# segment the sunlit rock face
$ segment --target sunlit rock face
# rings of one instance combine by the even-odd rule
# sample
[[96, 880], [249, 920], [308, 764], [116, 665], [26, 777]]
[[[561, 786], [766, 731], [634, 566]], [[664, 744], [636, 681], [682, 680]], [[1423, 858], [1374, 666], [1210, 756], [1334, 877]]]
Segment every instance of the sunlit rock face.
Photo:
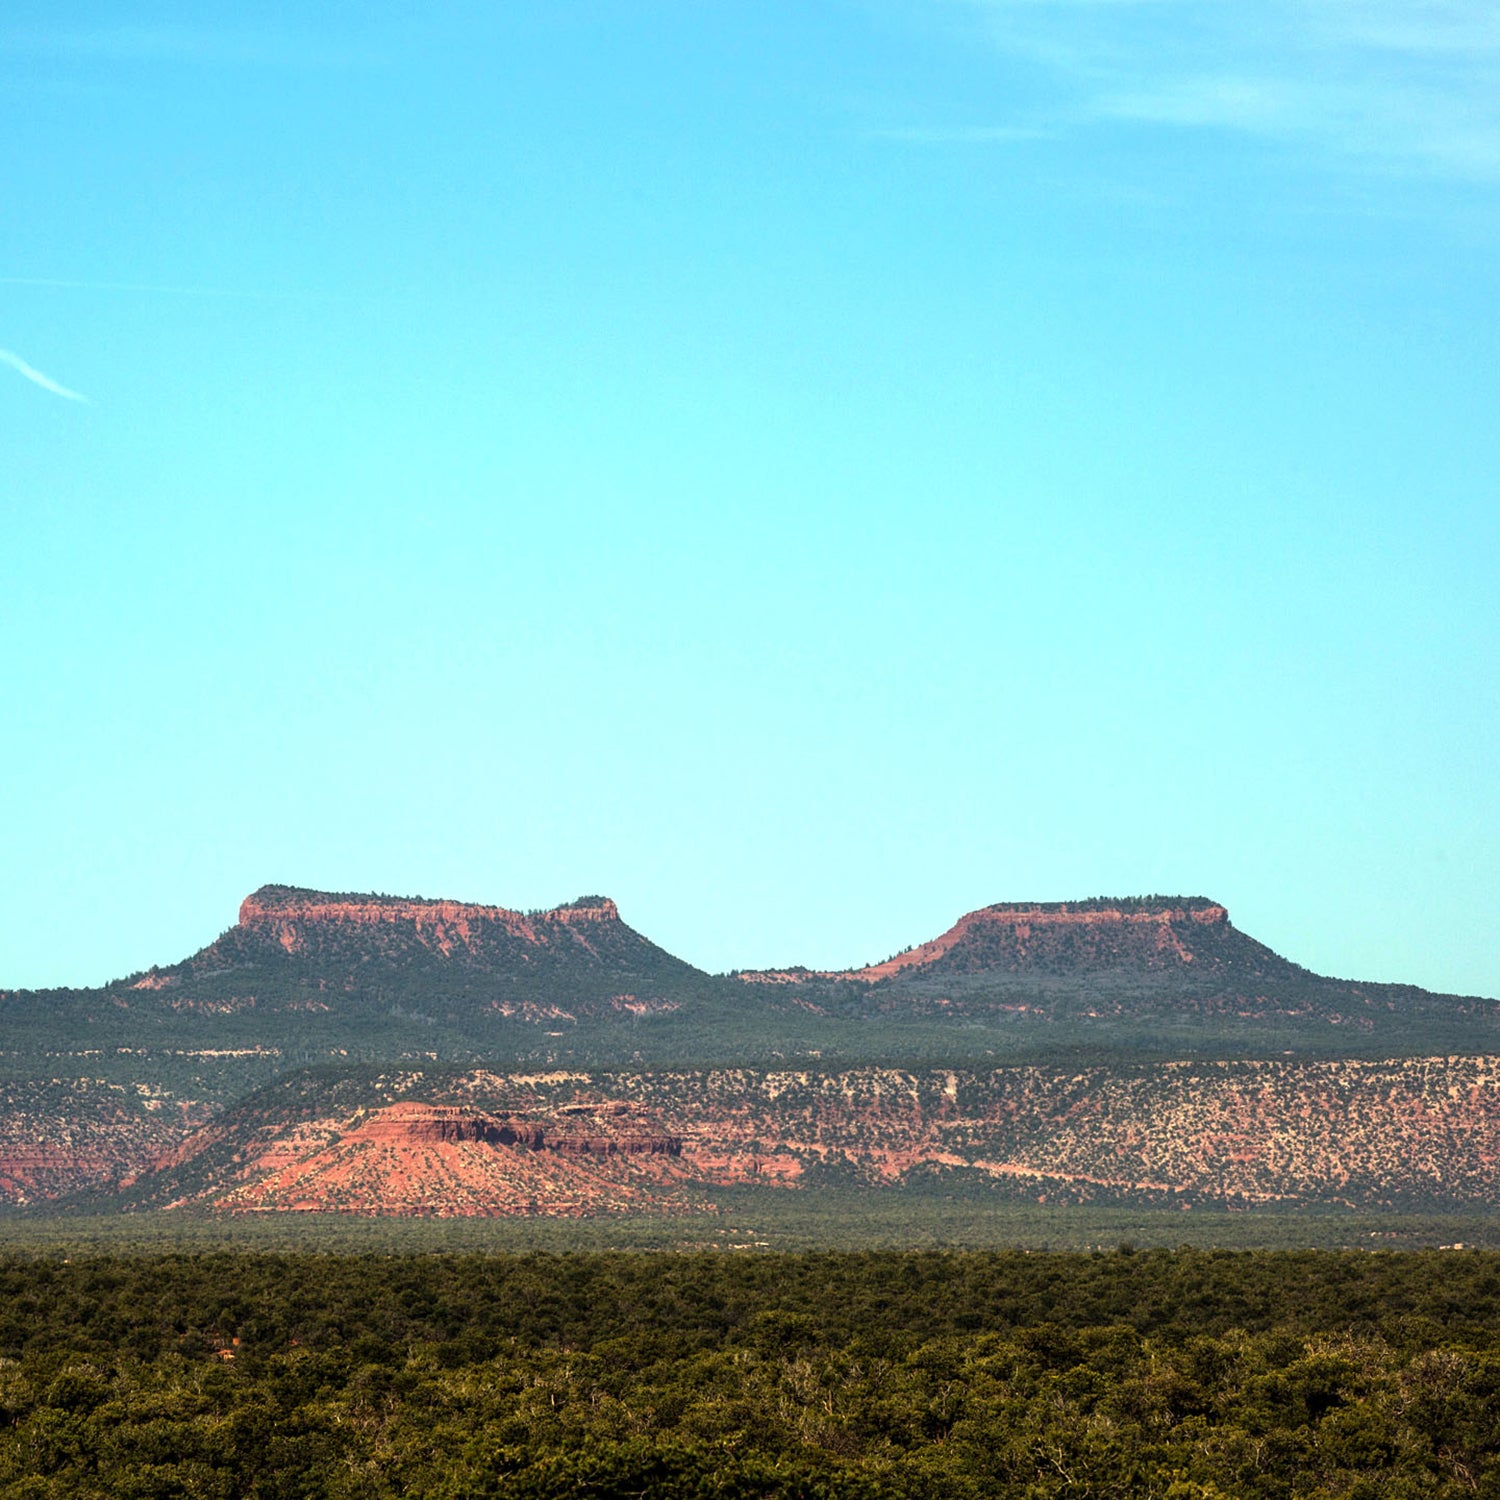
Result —
[[607, 1102], [546, 1113], [544, 1118], [503, 1115], [464, 1107], [408, 1102], [377, 1108], [348, 1122], [321, 1121], [288, 1151], [274, 1141], [261, 1156], [240, 1167], [241, 1183], [213, 1195], [216, 1206], [239, 1212], [345, 1212], [364, 1215], [422, 1215], [450, 1217], [569, 1216], [651, 1207], [666, 1211], [700, 1204], [691, 1194], [676, 1193], [690, 1177], [678, 1165], [683, 1141], [662, 1131], [638, 1109]]
[[[244, 899], [235, 925], [187, 960], [134, 982], [131, 999], [145, 1004], [144, 990], [198, 994], [230, 985], [228, 976], [241, 975], [262, 1002], [284, 1011], [292, 999], [358, 1012], [360, 1006], [468, 1025], [482, 1015], [517, 1016], [534, 1024], [577, 1021], [581, 1016], [625, 1017], [677, 1008], [681, 991], [700, 988], [708, 976], [658, 947], [625, 923], [612, 899], [593, 895], [547, 910], [521, 911], [494, 905], [375, 894], [335, 893], [269, 884]], [[340, 995], [364, 994], [365, 1000], [340, 1002]]]
[[428, 949], [446, 957], [465, 952], [479, 958], [492, 951], [509, 955], [518, 944], [539, 948], [576, 945], [592, 950], [592, 939], [607, 931], [615, 938], [623, 928], [615, 902], [596, 896], [540, 913], [523, 913], [501, 907], [458, 902], [359, 895], [344, 896], [280, 886], [266, 886], [247, 897], [240, 907], [238, 930], [246, 939], [274, 944], [288, 954], [302, 954], [352, 941], [383, 940]]
[[1056, 903], [998, 903], [967, 913], [941, 935], [877, 963], [833, 972], [793, 968], [744, 971], [737, 978], [755, 984], [785, 986], [833, 980], [872, 984], [963, 976], [1086, 976], [1128, 972], [1167, 974], [1187, 971], [1296, 978], [1307, 973], [1234, 928], [1224, 906], [1202, 897], [1119, 899]]
[[970, 912], [941, 936], [878, 964], [844, 972], [837, 976], [873, 982], [904, 975], [975, 974], [985, 972], [1083, 973], [1093, 970], [1252, 967], [1270, 964], [1291, 968], [1270, 951], [1232, 928], [1225, 907], [1199, 897], [1163, 902], [1001, 903]]

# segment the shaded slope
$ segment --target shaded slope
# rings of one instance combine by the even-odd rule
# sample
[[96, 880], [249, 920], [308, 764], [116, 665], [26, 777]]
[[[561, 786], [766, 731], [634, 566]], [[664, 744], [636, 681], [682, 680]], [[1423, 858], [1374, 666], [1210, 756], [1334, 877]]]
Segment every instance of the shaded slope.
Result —
[[413, 1001], [437, 994], [451, 1003], [559, 1005], [619, 1011], [633, 1002], [646, 1007], [707, 978], [624, 924], [613, 901], [591, 896], [552, 910], [528, 913], [470, 903], [363, 895], [342, 895], [268, 885], [244, 900], [237, 925], [188, 961], [151, 977], [162, 988], [198, 988], [228, 973], [255, 970], [263, 989], [279, 980], [318, 989], [325, 1005], [370, 984], [395, 989]]
[[675, 981], [698, 973], [625, 925], [613, 900], [590, 896], [551, 910], [525, 913], [494, 906], [439, 900], [330, 893], [273, 885], [260, 888], [242, 903], [236, 927], [170, 973], [201, 976], [224, 968], [291, 960], [301, 969], [336, 974], [358, 969], [407, 971], [438, 965], [497, 978], [560, 976], [575, 984], [603, 975]]
[[548, 911], [528, 913], [458, 902], [327, 893], [268, 885], [244, 900], [236, 925], [189, 959], [92, 990], [0, 993], [0, 1012], [9, 1042], [30, 1053], [82, 1048], [113, 1054], [131, 1048], [184, 1051], [264, 1049], [287, 1063], [337, 1057], [520, 1055], [544, 1033], [590, 1024], [608, 1031], [688, 1009], [711, 1009], [716, 984], [706, 975], [654, 945], [622, 921], [613, 902], [596, 896]]
[[739, 982], [799, 998], [831, 1015], [947, 1018], [1056, 1044], [1163, 1052], [1310, 1050], [1326, 1053], [1500, 1048], [1500, 1004], [1488, 999], [1434, 994], [1415, 987], [1345, 981], [1314, 974], [1234, 928], [1224, 907], [1203, 897], [1148, 897], [1063, 903], [1000, 903], [965, 914], [944, 934], [879, 963], [842, 971], [779, 970], [742, 972]]
[[604, 1064], [753, 1061], [817, 1052], [854, 1061], [967, 1058], [1071, 1047], [1175, 1052], [1500, 1050], [1500, 1004], [1399, 986], [1353, 983], [1315, 975], [1235, 929], [1222, 906], [1201, 897], [994, 905], [969, 913], [939, 937], [876, 965], [837, 972], [780, 970], [711, 977], [661, 949], [623, 922], [613, 902], [594, 896], [548, 911], [524, 913], [494, 906], [266, 886], [244, 900], [237, 925], [189, 959], [93, 990], [0, 994], [0, 1014], [11, 1056], [152, 1054], [167, 1082], [181, 1070], [171, 1058], [243, 1056], [250, 1071], [331, 1060], [414, 1058]]

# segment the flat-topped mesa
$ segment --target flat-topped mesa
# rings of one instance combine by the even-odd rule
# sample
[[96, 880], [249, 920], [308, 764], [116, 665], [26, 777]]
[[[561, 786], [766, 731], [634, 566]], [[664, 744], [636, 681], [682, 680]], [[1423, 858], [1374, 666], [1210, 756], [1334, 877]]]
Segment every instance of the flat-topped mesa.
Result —
[[830, 976], [876, 983], [900, 975], [1006, 972], [1073, 973], [1095, 970], [1210, 968], [1281, 960], [1231, 927], [1226, 908], [1204, 897], [1150, 897], [1115, 900], [1099, 898], [1075, 902], [1037, 903], [999, 903], [967, 914], [943, 935], [880, 963]]
[[576, 1111], [564, 1111], [562, 1120], [517, 1117], [457, 1106], [433, 1105], [407, 1102], [378, 1108], [345, 1130], [342, 1140], [355, 1145], [376, 1143], [403, 1149], [427, 1146], [474, 1144], [547, 1150], [575, 1156], [620, 1155], [680, 1155], [682, 1138], [652, 1129], [627, 1106], [588, 1107], [584, 1119], [575, 1118]]
[[494, 922], [520, 931], [535, 922], [583, 923], [620, 920], [617, 905], [607, 897], [587, 896], [552, 910], [530, 914], [495, 906], [449, 900], [360, 893], [334, 893], [268, 884], [245, 898], [238, 912], [241, 926], [298, 921], [310, 922], [389, 923], [408, 921], [419, 923]]
[[380, 1141], [401, 1145], [480, 1143], [502, 1146], [522, 1145], [538, 1150], [544, 1143], [544, 1129], [535, 1122], [515, 1120], [461, 1107], [412, 1104], [397, 1104], [376, 1111], [346, 1135], [347, 1140]]
[[458, 949], [477, 950], [499, 941], [540, 947], [571, 938], [587, 940], [587, 931], [604, 926], [621, 926], [617, 905], [606, 897], [590, 896], [549, 911], [525, 913], [501, 907], [454, 901], [357, 893], [333, 893], [268, 884], [244, 899], [239, 912], [239, 927], [245, 934], [272, 941], [287, 953], [301, 952], [340, 930], [401, 934], [446, 956]]
[[581, 897], [574, 901], [553, 909], [545, 914], [547, 919], [570, 924], [582, 924], [620, 921], [618, 908], [611, 898], [594, 895]]

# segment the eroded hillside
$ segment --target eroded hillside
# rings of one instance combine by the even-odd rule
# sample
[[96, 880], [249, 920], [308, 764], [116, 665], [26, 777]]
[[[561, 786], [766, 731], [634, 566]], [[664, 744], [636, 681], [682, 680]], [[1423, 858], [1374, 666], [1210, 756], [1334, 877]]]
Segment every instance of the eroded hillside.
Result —
[[440, 1073], [406, 1068], [376, 1076], [309, 1074], [282, 1081], [197, 1130], [162, 1110], [157, 1137], [120, 1133], [117, 1101], [109, 1098], [93, 1138], [74, 1132], [71, 1175], [59, 1168], [31, 1194], [106, 1181], [98, 1166], [97, 1139], [128, 1140], [131, 1158], [108, 1174], [136, 1207], [213, 1206], [235, 1212], [293, 1210], [459, 1215], [596, 1213], [639, 1208], [677, 1212], [711, 1205], [714, 1187], [745, 1183], [795, 1193], [833, 1181], [889, 1185], [944, 1179], [955, 1189], [1051, 1201], [1475, 1206], [1500, 1197], [1500, 1061], [1484, 1057], [1392, 1061], [1196, 1063], [1133, 1068], [951, 1070], [710, 1070], [669, 1073]]

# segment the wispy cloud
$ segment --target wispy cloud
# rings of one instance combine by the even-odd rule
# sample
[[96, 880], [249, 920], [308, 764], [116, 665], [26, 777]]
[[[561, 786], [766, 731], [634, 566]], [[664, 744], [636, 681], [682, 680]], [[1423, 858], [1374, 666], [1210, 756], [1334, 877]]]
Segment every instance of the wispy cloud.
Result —
[[1314, 153], [1324, 161], [1419, 175], [1500, 182], [1500, 7], [1491, 0], [940, 0], [950, 10], [959, 3], [975, 17], [990, 44], [1048, 86], [1047, 129], [1067, 118], [1075, 129], [1112, 122], [1233, 133]]
[[10, 367], [26, 379], [45, 390], [64, 399], [87, 404], [87, 398], [81, 394], [66, 387], [35, 368], [10, 350], [0, 348], [0, 363]]

